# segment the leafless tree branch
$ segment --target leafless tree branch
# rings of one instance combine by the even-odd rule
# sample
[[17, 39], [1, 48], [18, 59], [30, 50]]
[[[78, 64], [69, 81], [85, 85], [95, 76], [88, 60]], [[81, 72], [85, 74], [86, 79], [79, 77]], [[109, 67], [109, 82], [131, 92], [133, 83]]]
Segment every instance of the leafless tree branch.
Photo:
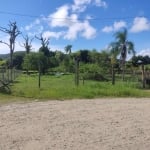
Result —
[[50, 38], [44, 38], [42, 34], [41, 33], [40, 37], [39, 37], [35, 35], [35, 38], [41, 41], [42, 48], [43, 47], [48, 47]]
[[24, 39], [25, 42], [23, 43], [22, 48], [23, 46], [26, 50], [27, 54], [32, 50], [32, 45], [31, 44], [34, 38], [32, 38], [30, 39], [28, 35], [24, 36], [22, 35]]
[[2, 43], [10, 47], [11, 46], [7, 43], [2, 41], [0, 41], [0, 43]]

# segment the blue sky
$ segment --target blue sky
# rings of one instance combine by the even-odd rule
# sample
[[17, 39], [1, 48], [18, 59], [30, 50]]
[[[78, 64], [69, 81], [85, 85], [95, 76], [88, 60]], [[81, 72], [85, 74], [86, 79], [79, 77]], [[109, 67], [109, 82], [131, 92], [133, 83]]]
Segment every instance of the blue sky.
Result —
[[[114, 33], [121, 30], [123, 28], [128, 28], [128, 40], [133, 41], [135, 45], [135, 49], [138, 54], [150, 54], [150, 4], [149, 0], [87, 0], [12, 0], [14, 1], [6, 0], [1, 0], [0, 11], [0, 26], [8, 28], [9, 21], [16, 21], [19, 28], [23, 35], [28, 35], [31, 37], [37, 36], [42, 33], [45, 38], [50, 38], [50, 43], [49, 47], [53, 50], [63, 50], [65, 46], [69, 44], [73, 45], [72, 51], [83, 49], [96, 49], [99, 51], [106, 48], [110, 42], [114, 41]], [[17, 37], [15, 52], [16, 51], [25, 49], [19, 45], [23, 42], [23, 38], [21, 36]], [[40, 46], [40, 41], [34, 38], [33, 45], [33, 51], [37, 51]], [[0, 53], [9, 53], [8, 47], [0, 43]], [[0, 31], [0, 40], [7, 42], [8, 40], [8, 36]]]

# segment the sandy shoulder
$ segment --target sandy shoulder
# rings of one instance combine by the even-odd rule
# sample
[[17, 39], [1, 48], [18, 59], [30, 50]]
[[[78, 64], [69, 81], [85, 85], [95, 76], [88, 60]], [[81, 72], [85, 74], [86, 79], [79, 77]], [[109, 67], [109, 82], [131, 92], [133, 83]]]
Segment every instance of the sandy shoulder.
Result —
[[106, 99], [84, 100], [56, 101], [40, 102], [36, 102], [20, 104], [15, 103], [7, 105], [0, 105], [0, 150], [112, 150], [110, 149], [119, 150], [150, 150], [150, 98], [145, 99], [127, 98], [118, 99]]

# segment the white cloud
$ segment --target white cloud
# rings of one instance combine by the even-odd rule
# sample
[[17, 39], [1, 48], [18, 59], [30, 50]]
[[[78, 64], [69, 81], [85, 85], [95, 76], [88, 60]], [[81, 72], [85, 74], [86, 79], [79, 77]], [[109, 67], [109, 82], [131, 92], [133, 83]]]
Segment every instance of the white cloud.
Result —
[[71, 25], [68, 30], [65, 36], [64, 37], [64, 38], [69, 40], [73, 40], [77, 38], [78, 34], [81, 34], [81, 36], [87, 39], [90, 39], [95, 37], [96, 33], [96, 29], [91, 26], [88, 21], [84, 21], [86, 22], [77, 22]]
[[5, 54], [10, 53], [9, 47], [7, 45], [0, 43], [0, 54]]
[[107, 3], [105, 1], [101, 0], [74, 0], [74, 4], [72, 6], [72, 10], [75, 12], [84, 12], [89, 4], [92, 4], [98, 7], [101, 7], [106, 8], [107, 7]]
[[31, 24], [26, 26], [25, 25], [25, 30], [28, 31], [34, 26]]
[[[0, 43], [0, 54], [5, 54], [10, 53], [10, 49], [9, 49], [8, 45], [4, 44], [5, 43]], [[4, 42], [9, 44], [9, 36], [4, 34], [3, 33], [0, 40]]]
[[36, 26], [38, 23], [39, 25], [41, 21], [39, 20], [41, 19], [36, 19], [35, 22]]
[[101, 0], [95, 0], [95, 5], [101, 7], [107, 8], [107, 3], [105, 1]]
[[105, 26], [102, 30], [102, 32], [109, 33], [113, 31], [113, 27], [111, 26]]
[[134, 33], [145, 31], [150, 30], [150, 22], [147, 18], [143, 17], [136, 17], [133, 22], [133, 26], [131, 27], [130, 31]]
[[69, 24], [69, 15], [68, 17], [69, 13], [69, 9], [70, 9], [68, 5], [64, 5], [60, 7], [59, 7], [55, 13], [54, 11], [54, 13], [49, 15], [49, 19], [48, 19], [50, 22], [50, 26], [55, 27], [65, 27], [66, 25], [66, 28]]
[[56, 12], [53, 13], [48, 16], [50, 17], [46, 20], [48, 21], [50, 26], [53, 27], [69, 27], [75, 23], [78, 22], [78, 15], [74, 13], [70, 14], [69, 13], [69, 9], [70, 9], [68, 5], [64, 5], [64, 6], [59, 7]]
[[86, 38], [86, 39], [90, 39], [95, 37], [96, 33], [96, 29], [91, 26], [87, 20], [84, 24], [83, 29], [84, 27], [84, 30], [82, 36]]
[[42, 33], [44, 29], [45, 28], [41, 25], [36, 26], [33, 27], [29, 30], [28, 30], [27, 34], [30, 36], [34, 36]]
[[[79, 36], [88, 39], [94, 38], [96, 34], [96, 30], [90, 23], [91, 16], [86, 16], [85, 19], [81, 20], [79, 18], [80, 13], [84, 11], [89, 5], [94, 5], [98, 7], [107, 7], [107, 3], [103, 0], [74, 0], [73, 3], [74, 4], [67, 4], [60, 6], [62, 7], [57, 8], [55, 12], [51, 13], [48, 17], [44, 17], [40, 19], [37, 19], [32, 23], [26, 26], [25, 25], [24, 31], [27, 31], [29, 36], [32, 36], [43, 33], [44, 36], [58, 39], [62, 37], [62, 38], [70, 40], [74, 40], [75, 39]], [[47, 27], [42, 24], [45, 23], [48, 25], [48, 26]], [[49, 25], [50, 30], [48, 30], [48, 29], [48, 27]], [[46, 32], [44, 28], [44, 27], [46, 27]], [[53, 30], [52, 32], [51, 30], [52, 28]]]
[[79, 32], [81, 32], [83, 29], [82, 23], [77, 22], [77, 23], [71, 25], [65, 35], [64, 38], [70, 40], [76, 39], [77, 36]]
[[78, 12], [84, 12], [86, 10], [87, 6], [87, 5], [91, 3], [91, 0], [74, 0], [74, 4], [72, 6], [72, 10]]
[[115, 31], [113, 32], [120, 30], [122, 28], [126, 27], [127, 26], [125, 21], [120, 21], [118, 22], [113, 22], [115, 23], [111, 26], [105, 26], [102, 30], [102, 32], [109, 33]]
[[91, 2], [91, 0], [74, 0], [74, 4], [79, 6], [80, 5], [90, 4]]
[[85, 17], [87, 21], [88, 20], [94, 19], [92, 16], [88, 15]]
[[150, 58], [150, 48], [146, 48], [148, 49], [144, 49], [138, 52], [136, 55], [139, 56], [139, 55], [144, 56], [148, 55]]
[[29, 25], [25, 26], [25, 30], [28, 31], [35, 27], [35, 26], [40, 24], [40, 20], [38, 19], [37, 18], [34, 22]]
[[[94, 37], [96, 33], [96, 29], [90, 25], [91, 24], [87, 21], [88, 19], [86, 18], [85, 20], [81, 21], [78, 19], [79, 14], [73, 13], [72, 14], [69, 5], [64, 5], [60, 7], [55, 12], [49, 15], [50, 18], [47, 19], [48, 23], [50, 26], [51, 27], [60, 28], [60, 30], [64, 30], [56, 34], [56, 36], [53, 33], [53, 37], [58, 37], [58, 38], [64, 35], [64, 39], [73, 40], [77, 38], [77, 36], [81, 36], [87, 39], [93, 38]], [[78, 0], [74, 0], [75, 4], [78, 5], [86, 4], [91, 2], [91, 0], [84, 0], [82, 1]], [[51, 35], [52, 37], [52, 32]]]
[[115, 22], [113, 26], [114, 27], [114, 31], [118, 31], [120, 29], [124, 27], [126, 27], [126, 22], [122, 21], [118, 21], [120, 22]]
[[44, 26], [42, 24], [42, 19], [37, 19], [35, 20], [31, 23], [30, 24], [25, 26], [26, 27], [21, 27], [21, 31], [22, 33], [26, 32], [26, 34], [28, 34], [30, 36], [34, 36], [38, 34], [41, 34], [43, 31], [44, 30]]
[[46, 31], [42, 34], [44, 38], [54, 38], [59, 39], [63, 34], [64, 36], [64, 32], [54, 32]]

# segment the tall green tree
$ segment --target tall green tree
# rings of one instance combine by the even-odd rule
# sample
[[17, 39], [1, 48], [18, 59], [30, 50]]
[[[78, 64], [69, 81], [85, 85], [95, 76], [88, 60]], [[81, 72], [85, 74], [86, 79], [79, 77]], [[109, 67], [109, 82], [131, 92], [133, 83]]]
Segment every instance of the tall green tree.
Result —
[[23, 63], [23, 69], [28, 70], [38, 70], [38, 53], [32, 52], [30, 53], [25, 55]]
[[50, 55], [50, 52], [48, 47], [40, 47], [39, 50], [39, 52], [41, 52], [47, 57], [51, 56]]
[[39, 51], [41, 54], [42, 52], [45, 57], [45, 59], [42, 59], [40, 60], [41, 64], [45, 64], [42, 68], [41, 70], [44, 75], [49, 67], [49, 63], [50, 51], [48, 46], [49, 44], [50, 38], [47, 38], [43, 37], [42, 33], [40, 36], [41, 37], [35, 36], [38, 40], [42, 41], [41, 42], [41, 48], [40, 46]]
[[84, 62], [85, 63], [89, 63], [90, 61], [89, 50], [80, 50], [80, 54], [79, 58], [80, 56], [80, 61]]
[[120, 55], [120, 65], [122, 69], [122, 78], [124, 81], [125, 68], [125, 64], [127, 56], [127, 53], [135, 55], [134, 45], [133, 42], [127, 40], [128, 38], [128, 34], [127, 29], [122, 30], [124, 31], [120, 31], [116, 32], [114, 36], [115, 36], [115, 40], [117, 41], [111, 43], [109, 47], [111, 48], [111, 52], [112, 50], [113, 52], [116, 56]]
[[23, 51], [16, 51], [18, 52], [14, 52], [13, 59], [13, 67], [15, 67], [17, 69], [21, 70], [22, 68], [23, 60], [25, 56], [25, 52]]
[[46, 57], [43, 53], [40, 52], [36, 53], [38, 52], [34, 53], [36, 52], [32, 52], [30, 53], [25, 55], [24, 59], [23, 68], [23, 69], [28, 70], [38, 70], [39, 68], [39, 64], [40, 66], [42, 74], [43, 73], [45, 73], [45, 71], [48, 67], [48, 63]]
[[39, 36], [41, 37], [35, 36], [35, 38], [41, 41], [41, 46], [39, 50], [39, 52], [43, 52], [46, 57], [49, 57], [50, 55], [49, 47], [48, 47], [50, 39], [51, 38], [44, 38], [42, 34]]
[[90, 51], [89, 52], [89, 57], [90, 63], [98, 63], [99, 61], [99, 57], [100, 53], [95, 49], [94, 49]]
[[63, 52], [56, 50], [55, 53], [55, 57], [59, 64], [60, 66], [63, 60], [64, 60], [65, 54]]

